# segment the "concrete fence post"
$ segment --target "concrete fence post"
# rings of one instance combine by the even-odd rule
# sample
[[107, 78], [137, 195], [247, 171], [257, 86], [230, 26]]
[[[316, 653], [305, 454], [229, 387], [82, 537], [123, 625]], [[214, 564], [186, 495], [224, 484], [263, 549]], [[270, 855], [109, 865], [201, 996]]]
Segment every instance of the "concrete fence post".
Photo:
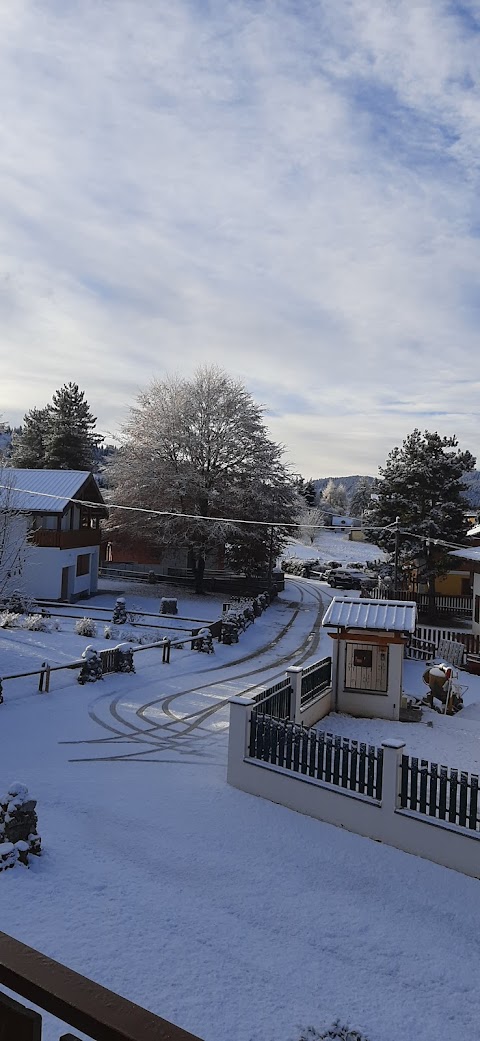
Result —
[[290, 679], [292, 690], [292, 700], [290, 716], [293, 721], [298, 724], [301, 722], [301, 693], [303, 670], [301, 666], [292, 666], [286, 670], [286, 676]]
[[241, 780], [244, 759], [248, 750], [250, 716], [252, 707], [255, 703], [252, 699], [239, 696], [230, 698], [230, 716], [228, 750], [227, 782], [236, 787], [242, 787]]
[[404, 753], [405, 745], [404, 741], [393, 739], [388, 739], [382, 742], [383, 754], [382, 808], [382, 812], [385, 816], [385, 826], [391, 828], [393, 821], [393, 815], [399, 804], [400, 772], [401, 760]]

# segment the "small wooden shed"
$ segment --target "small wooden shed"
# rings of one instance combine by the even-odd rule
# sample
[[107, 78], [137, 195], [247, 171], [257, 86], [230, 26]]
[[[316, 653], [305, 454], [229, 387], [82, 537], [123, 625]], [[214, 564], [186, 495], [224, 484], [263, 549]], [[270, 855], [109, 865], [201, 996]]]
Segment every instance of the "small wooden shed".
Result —
[[399, 720], [402, 692], [404, 647], [409, 635], [415, 631], [416, 621], [416, 603], [410, 602], [335, 597], [331, 602], [323, 619], [323, 626], [332, 630], [329, 634], [333, 640], [332, 663], [332, 709], [356, 716]]

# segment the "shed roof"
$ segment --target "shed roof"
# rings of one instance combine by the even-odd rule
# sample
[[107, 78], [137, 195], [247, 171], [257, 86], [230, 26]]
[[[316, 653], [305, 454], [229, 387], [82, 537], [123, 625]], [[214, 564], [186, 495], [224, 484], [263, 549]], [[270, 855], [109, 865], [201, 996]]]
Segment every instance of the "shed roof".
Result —
[[0, 507], [9, 510], [26, 512], [55, 513], [63, 513], [71, 499], [79, 498], [85, 501], [91, 501], [98, 505], [106, 515], [105, 505], [99, 489], [91, 473], [87, 471], [4, 468], [0, 475]]
[[331, 602], [323, 619], [323, 625], [346, 628], [367, 629], [398, 632], [415, 632], [417, 609], [414, 602], [388, 600], [380, 600], [353, 598], [346, 597], [342, 598], [334, 597]]

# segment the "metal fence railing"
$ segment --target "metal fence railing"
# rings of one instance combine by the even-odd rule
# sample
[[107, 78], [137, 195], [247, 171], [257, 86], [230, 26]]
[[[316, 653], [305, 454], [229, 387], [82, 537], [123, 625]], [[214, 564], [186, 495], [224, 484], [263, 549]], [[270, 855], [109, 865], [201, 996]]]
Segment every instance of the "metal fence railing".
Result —
[[263, 712], [253, 708], [250, 719], [249, 757], [254, 759], [362, 794], [381, 801], [382, 793], [383, 749], [354, 741], [311, 728], [307, 729], [287, 721], [275, 719]]
[[261, 707], [261, 711], [280, 720], [288, 719], [291, 715], [292, 703], [292, 686], [288, 677], [267, 688], [261, 689], [252, 695], [254, 701], [257, 709]]
[[332, 657], [326, 657], [303, 670], [301, 682], [301, 706], [303, 707], [312, 701], [331, 686], [332, 668]]
[[478, 832], [480, 828], [479, 801], [479, 776], [405, 755], [403, 755], [401, 765], [400, 807], [404, 809], [408, 809], [427, 816]]

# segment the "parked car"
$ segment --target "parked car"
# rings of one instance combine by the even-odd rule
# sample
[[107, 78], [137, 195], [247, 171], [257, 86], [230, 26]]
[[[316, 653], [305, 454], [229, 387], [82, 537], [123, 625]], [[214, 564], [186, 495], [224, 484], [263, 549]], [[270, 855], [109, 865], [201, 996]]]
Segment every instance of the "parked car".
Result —
[[329, 585], [334, 588], [352, 589], [356, 589], [360, 588], [360, 578], [347, 570], [335, 569], [331, 574], [328, 580]]

